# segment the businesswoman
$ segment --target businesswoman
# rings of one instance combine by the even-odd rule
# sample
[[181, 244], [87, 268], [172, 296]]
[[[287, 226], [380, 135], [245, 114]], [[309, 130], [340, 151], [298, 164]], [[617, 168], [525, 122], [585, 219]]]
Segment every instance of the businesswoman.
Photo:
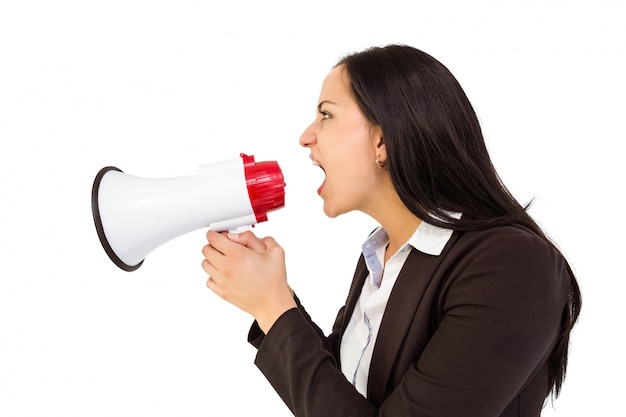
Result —
[[[326, 178], [317, 191], [324, 203], [324, 212], [331, 218], [357, 209], [371, 216], [380, 226], [364, 233], [364, 241], [344, 307], [340, 308], [331, 335], [325, 335], [306, 312], [287, 282], [283, 249], [271, 237], [259, 238], [250, 232], [226, 235], [208, 231], [202, 266], [209, 276], [207, 286], [215, 293], [255, 317], [248, 339], [259, 350], [254, 361], [295, 416], [375, 416], [538, 417], [548, 395], [558, 396], [566, 371], [569, 336], [581, 308], [580, 290], [566, 259], [504, 186], [492, 166], [474, 110], [456, 79], [439, 61], [419, 50], [404, 44], [372, 48], [344, 57], [328, 74], [322, 85], [315, 119], [302, 135], [299, 143], [310, 151], [310, 158], [324, 171]], [[319, 264], [319, 274], [329, 270]]]

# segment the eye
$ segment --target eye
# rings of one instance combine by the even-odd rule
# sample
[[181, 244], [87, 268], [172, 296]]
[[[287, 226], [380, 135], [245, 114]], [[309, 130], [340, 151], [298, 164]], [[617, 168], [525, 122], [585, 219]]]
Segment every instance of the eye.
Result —
[[322, 110], [319, 110], [319, 115], [320, 113], [321, 120], [325, 120], [331, 118], [331, 114], [326, 111]]

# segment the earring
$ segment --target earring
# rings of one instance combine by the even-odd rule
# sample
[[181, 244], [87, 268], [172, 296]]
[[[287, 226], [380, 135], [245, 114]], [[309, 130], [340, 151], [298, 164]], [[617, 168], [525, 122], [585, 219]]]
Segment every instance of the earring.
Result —
[[378, 167], [380, 168], [384, 168], [386, 165], [386, 161], [380, 161], [379, 156], [376, 156], [375, 162]]

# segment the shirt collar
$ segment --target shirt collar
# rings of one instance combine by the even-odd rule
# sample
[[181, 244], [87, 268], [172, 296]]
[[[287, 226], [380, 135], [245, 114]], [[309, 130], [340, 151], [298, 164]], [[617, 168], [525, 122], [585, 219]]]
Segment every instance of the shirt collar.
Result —
[[[407, 242], [419, 251], [430, 255], [439, 256], [448, 242], [454, 230], [433, 225], [422, 221], [415, 232]], [[452, 213], [451, 215], [456, 218], [460, 218], [460, 214]]]
[[[433, 225], [426, 222], [422, 221], [413, 234], [403, 246], [400, 250], [404, 249], [406, 245], [410, 245], [417, 250], [424, 253], [435, 256], [439, 256], [452, 235], [454, 230]], [[376, 249], [387, 244], [388, 240], [387, 232], [380, 225], [368, 238], [362, 246], [363, 253], [366, 257], [371, 256], [375, 253]], [[461, 216], [461, 213], [451, 212], [450, 215], [458, 220]]]

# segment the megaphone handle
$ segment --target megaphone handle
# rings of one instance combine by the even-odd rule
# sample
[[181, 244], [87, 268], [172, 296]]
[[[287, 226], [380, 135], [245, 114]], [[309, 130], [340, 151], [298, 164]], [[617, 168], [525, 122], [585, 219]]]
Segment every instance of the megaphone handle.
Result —
[[250, 226], [245, 226], [240, 226], [227, 230], [231, 233], [241, 233], [250, 230]]

